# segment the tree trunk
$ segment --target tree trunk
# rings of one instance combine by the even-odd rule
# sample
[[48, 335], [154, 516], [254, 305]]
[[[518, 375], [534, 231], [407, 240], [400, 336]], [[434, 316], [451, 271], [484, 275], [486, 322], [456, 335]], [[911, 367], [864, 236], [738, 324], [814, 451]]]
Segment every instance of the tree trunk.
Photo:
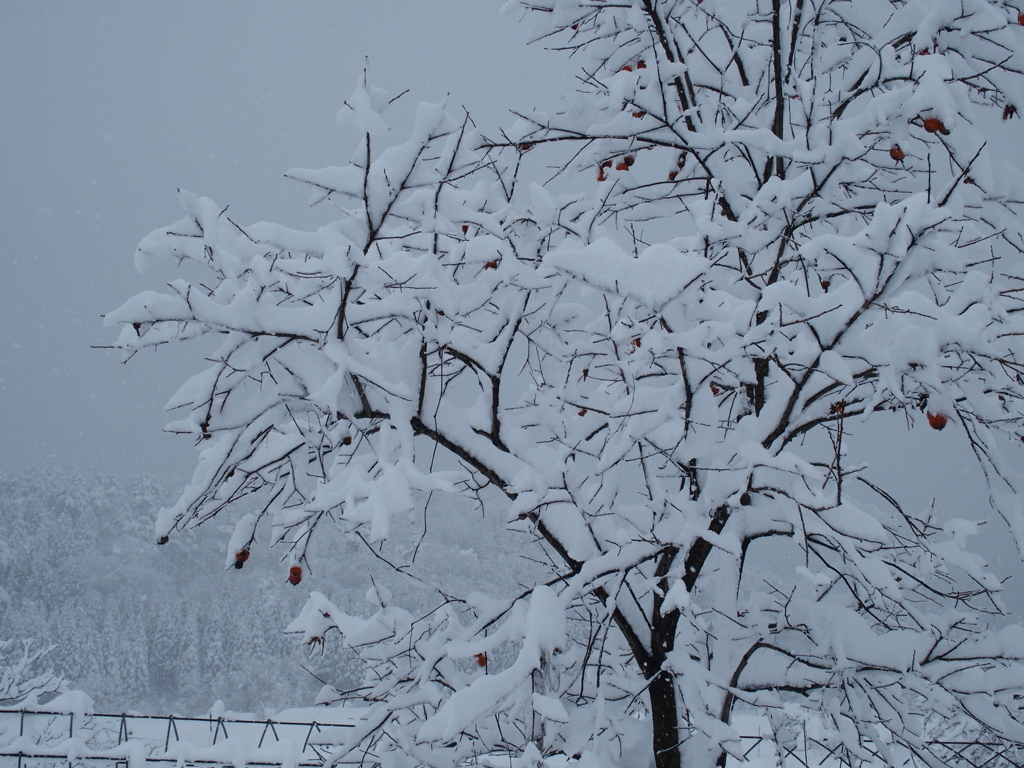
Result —
[[656, 571], [661, 591], [655, 593], [651, 629], [651, 655], [645, 674], [650, 678], [649, 693], [653, 731], [653, 748], [657, 768], [680, 768], [681, 760], [679, 745], [679, 721], [674, 676], [663, 667], [667, 657], [674, 647], [680, 614], [678, 608], [663, 612], [663, 595], [669, 591], [666, 576], [679, 552], [673, 547], [662, 555]]
[[649, 691], [653, 729], [653, 746], [656, 763], [656, 768], [680, 768], [679, 731], [678, 715], [673, 675], [665, 671], [659, 671], [650, 684]]

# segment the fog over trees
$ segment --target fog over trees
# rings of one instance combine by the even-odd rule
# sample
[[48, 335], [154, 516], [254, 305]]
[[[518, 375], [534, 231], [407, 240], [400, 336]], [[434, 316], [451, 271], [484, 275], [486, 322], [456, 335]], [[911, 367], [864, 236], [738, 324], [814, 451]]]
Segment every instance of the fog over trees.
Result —
[[214, 685], [229, 706], [242, 710], [291, 704], [293, 695], [313, 695], [319, 686], [297, 666], [298, 658], [280, 632], [264, 631], [287, 621], [296, 604], [295, 597], [260, 576], [258, 563], [249, 579], [230, 579], [220, 573], [219, 560], [208, 544], [211, 536], [200, 534], [161, 551], [153, 548], [152, 521], [160, 504], [168, 501], [168, 494], [143, 478], [130, 482], [66, 469], [0, 476], [0, 514], [6, 523], [0, 537], [0, 582], [6, 587], [0, 620], [5, 632], [56, 646], [45, 660], [75, 688], [88, 692], [102, 710], [127, 708], [202, 713], [214, 702], [209, 697]]
[[[173, 501], [173, 494], [144, 477], [130, 480], [69, 470], [50, 470], [0, 476], [0, 586], [0, 626], [5, 636], [34, 639], [31, 651], [52, 650], [29, 667], [33, 674], [21, 678], [45, 700], [59, 678], [94, 698], [98, 711], [203, 714], [220, 698], [229, 709], [263, 715], [286, 707], [312, 704], [325, 680], [341, 689], [357, 685], [363, 675], [352, 654], [314, 653], [283, 631], [301, 608], [306, 594], [286, 584], [275, 555], [259, 550], [242, 571], [225, 570], [223, 551], [224, 526], [213, 526], [156, 549], [152, 529], [158, 508]], [[364, 548], [337, 537], [323, 543], [332, 553], [306, 582], [314, 588], [322, 582], [348, 586], [353, 611], [363, 601], [375, 560]], [[479, 560], [472, 548], [491, 541], [487, 524], [466, 529], [453, 537], [452, 549], [419, 562], [440, 577], [465, 579]], [[499, 589], [509, 589], [519, 564], [515, 553], [490, 551], [487, 580]], [[16, 641], [7, 647], [3, 667], [22, 662], [22, 645]], [[377, 573], [378, 582], [401, 591], [402, 583], [385, 571]], [[25, 694], [10, 687], [10, 699]], [[51, 678], [39, 678], [49, 668], [56, 674]]]

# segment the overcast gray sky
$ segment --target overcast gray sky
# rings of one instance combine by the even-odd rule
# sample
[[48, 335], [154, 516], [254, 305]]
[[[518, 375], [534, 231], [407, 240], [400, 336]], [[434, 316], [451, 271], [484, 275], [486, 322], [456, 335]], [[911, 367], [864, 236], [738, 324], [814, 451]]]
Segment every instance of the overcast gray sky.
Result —
[[149, 472], [179, 482], [190, 474], [194, 453], [189, 441], [163, 434], [163, 404], [198, 363], [188, 350], [165, 350], [121, 366], [117, 354], [89, 348], [114, 340], [99, 318], [142, 288], [158, 288], [171, 272], [137, 275], [131, 259], [136, 243], [151, 231], [181, 218], [174, 191], [180, 187], [228, 205], [239, 221], [273, 220], [299, 227], [323, 225], [326, 212], [307, 209], [308, 191], [282, 177], [287, 168], [344, 164], [352, 147], [352, 135], [336, 126], [335, 115], [368, 60], [371, 81], [395, 94], [409, 87], [408, 106], [445, 97], [468, 107], [480, 124], [494, 127], [509, 122], [508, 109], [554, 102], [556, 90], [571, 87], [571, 70], [562, 57], [525, 44], [529, 30], [513, 16], [500, 17], [498, 0], [244, 1], [149, 3], [93, 1], [9, 4], [0, 33], [0, 254], [5, 268], [0, 287], [0, 470], [13, 471], [53, 464], [121, 473]]
[[[354, 138], [336, 125], [335, 114], [368, 59], [371, 81], [395, 94], [410, 87], [409, 108], [420, 100], [436, 101], [448, 93], [487, 128], [509, 123], [508, 110], [554, 105], [557, 93], [573, 87], [574, 66], [562, 56], [526, 44], [529, 30], [514, 16], [498, 17], [499, 0], [337, 0], [330, 2], [235, 0], [141, 3], [131, 0], [8, 4], [0, 33], [0, 255], [4, 269], [0, 287], [0, 472], [57, 464], [122, 474], [148, 473], [180, 485], [190, 475], [196, 453], [188, 439], [163, 434], [163, 403], [200, 364], [193, 349], [163, 350], [120, 366], [118, 354], [90, 348], [114, 340], [99, 317], [142, 289], [159, 287], [172, 272], [136, 274], [131, 258], [137, 242], [151, 231], [181, 218], [174, 191], [180, 187], [230, 206], [237, 221], [271, 220], [299, 227], [320, 226], [327, 212], [307, 209], [308, 191], [282, 178], [287, 168], [343, 164]], [[892, 425], [853, 445], [855, 454], [873, 465], [868, 476], [889, 486], [915, 510], [935, 499], [945, 515], [989, 517], [982, 481], [961, 435], [950, 429], [938, 434], [920, 425], [910, 432]], [[1000, 147], [1019, 159], [1021, 122], [994, 126]], [[1007, 567], [1014, 558], [1006, 547], [997, 557]], [[1006, 539], [999, 525], [990, 525], [991, 537]]]

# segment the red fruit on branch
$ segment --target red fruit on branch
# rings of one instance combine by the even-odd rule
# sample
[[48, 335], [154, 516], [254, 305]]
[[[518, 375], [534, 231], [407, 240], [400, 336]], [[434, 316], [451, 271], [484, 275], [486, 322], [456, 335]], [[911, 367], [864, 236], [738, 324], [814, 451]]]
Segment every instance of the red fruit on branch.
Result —
[[615, 169], [619, 171], [628, 171], [630, 166], [624, 162], [621, 162], [615, 166]]
[[296, 565], [289, 568], [288, 582], [294, 585], [298, 585], [302, 579], [302, 568]]
[[929, 424], [934, 430], [942, 430], [947, 425], [948, 421], [947, 417], [941, 413], [933, 413], [929, 411], [925, 413]]
[[633, 70], [631, 66], [629, 65], [624, 65], [620, 71], [625, 72], [632, 72]]
[[498, 265], [498, 261], [496, 260], [485, 263], [484, 268], [485, 270], [490, 269], [497, 269]]
[[474, 655], [477, 665], [481, 667], [486, 667], [488, 662], [487, 655], [484, 653], [479, 653]]
[[641, 340], [638, 336], [632, 340], [633, 347], [640, 347], [641, 345]]
[[830, 279], [821, 279], [820, 282], [822, 289], [827, 293], [830, 287]]
[[719, 386], [714, 382], [710, 382], [709, 386], [713, 394], [717, 396], [721, 390]]
[[597, 181], [601, 182], [605, 181], [607, 177], [606, 176], [603, 168], [598, 171], [599, 172], [597, 176]]
[[641, 69], [646, 69], [646, 64], [644, 60], [639, 60], [636, 64], [636, 69], [640, 70]]
[[1024, 13], [1020, 13], [1017, 20], [1019, 25], [1024, 25]]
[[237, 551], [235, 557], [235, 562], [234, 567], [237, 569], [241, 569], [246, 561], [249, 559], [250, 553], [247, 548]]
[[168, 543], [169, 541], [169, 537], [165, 535], [158, 538], [157, 543], [157, 545], [164, 545]]
[[943, 135], [949, 135], [949, 131], [939, 119], [935, 117], [929, 117], [924, 120], [923, 125], [925, 130], [930, 133], [935, 133], [937, 132]]
[[632, 116], [639, 119], [644, 117], [645, 115], [646, 117], [646, 112], [642, 110], [632, 111]]
[[628, 166], [632, 166], [635, 161], [635, 157], [631, 155], [627, 155], [623, 158], [623, 162]]
[[517, 144], [517, 149], [521, 152], [527, 152], [531, 150], [534, 146], [534, 144], [530, 142], [525, 142]]
[[469, 224], [464, 224], [460, 227], [463, 234], [469, 233], [468, 232], [469, 228]]
[[579, 416], [582, 417], [586, 416], [587, 412], [587, 410], [585, 409], [581, 409], [578, 413]]
[[677, 177], [678, 173], [678, 171], [673, 170], [668, 173], [668, 180], [673, 181]]
[[889, 151], [890, 156], [897, 164], [905, 159], [905, 154], [898, 144], [895, 144]]

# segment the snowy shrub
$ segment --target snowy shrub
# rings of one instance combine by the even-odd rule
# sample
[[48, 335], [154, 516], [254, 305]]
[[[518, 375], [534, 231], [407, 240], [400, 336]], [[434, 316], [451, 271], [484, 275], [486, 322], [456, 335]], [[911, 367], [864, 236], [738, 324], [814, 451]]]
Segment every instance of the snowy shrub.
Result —
[[51, 697], [65, 691], [64, 681], [50, 670], [40, 669], [40, 660], [51, 651], [52, 647], [33, 649], [31, 640], [11, 640], [0, 641], [0, 707], [33, 706], [37, 704], [40, 697]]

